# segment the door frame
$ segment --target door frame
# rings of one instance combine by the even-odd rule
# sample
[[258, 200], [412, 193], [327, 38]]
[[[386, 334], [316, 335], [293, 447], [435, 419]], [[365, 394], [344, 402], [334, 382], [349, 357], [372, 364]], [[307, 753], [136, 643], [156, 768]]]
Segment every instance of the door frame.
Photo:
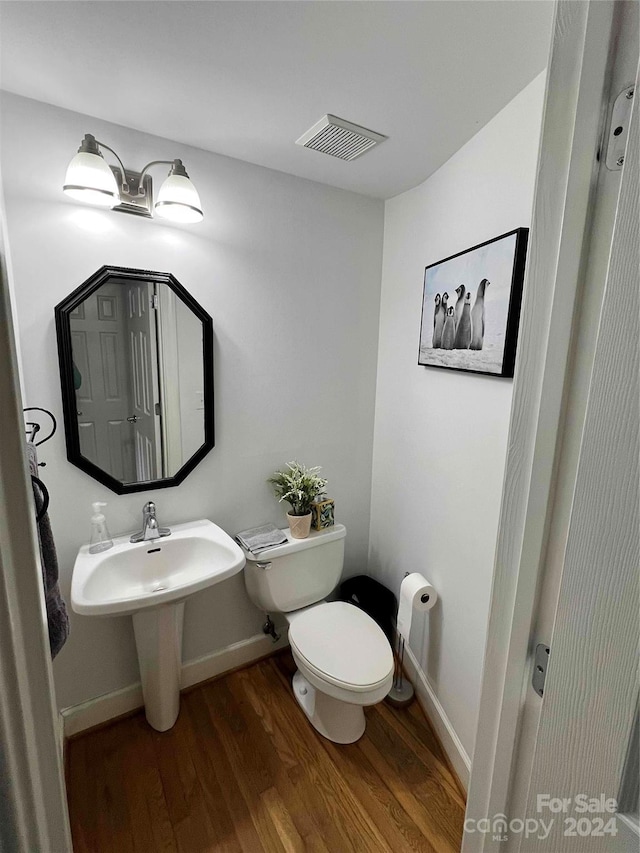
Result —
[[54, 698], [54, 691], [32, 491], [26, 464], [24, 427], [9, 283], [5, 254], [7, 247], [3, 198], [0, 190], [0, 365], [0, 470], [0, 776], [4, 781], [0, 807], [0, 849], [8, 851], [37, 850], [64, 853], [72, 850], [61, 754], [61, 729]]
[[[519, 729], [523, 687], [530, 673], [531, 636], [542, 575], [562, 432], [565, 402], [570, 373], [571, 347], [578, 298], [589, 244], [589, 231], [598, 171], [597, 154], [607, 116], [610, 45], [614, 30], [614, 5], [611, 0], [583, 2], [557, 0], [547, 75], [543, 121], [514, 386], [478, 722], [467, 803], [467, 819], [475, 821], [505, 814]], [[501, 846], [489, 833], [465, 832], [462, 853], [485, 853]]]
[[[527, 777], [528, 792], [525, 816], [533, 818], [549, 810], [539, 807], [539, 795], [549, 791], [555, 796], [570, 796], [594, 790], [618, 802], [625, 763], [629, 757], [638, 705], [638, 640], [640, 533], [638, 522], [640, 467], [638, 349], [640, 268], [638, 230], [640, 219], [640, 158], [638, 104], [634, 98], [629, 119], [624, 168], [619, 176], [615, 220], [611, 235], [604, 229], [609, 242], [608, 261], [580, 448], [551, 639], [553, 645], [544, 693], [535, 740], [526, 744], [525, 757], [533, 750], [532, 762], [524, 761], [516, 768]], [[601, 815], [616, 826], [607, 841], [584, 825], [580, 843], [571, 834], [571, 820], [580, 820], [580, 810], [568, 808], [537, 842], [536, 849], [548, 851], [573, 850], [578, 842], [583, 852], [603, 850], [603, 843], [608, 853], [637, 850], [640, 841], [637, 820], [624, 814], [624, 810]], [[514, 849], [530, 849], [526, 841], [518, 833]]]
[[182, 430], [180, 416], [179, 353], [177, 326], [177, 303], [175, 293], [167, 288], [162, 288], [158, 294], [160, 310], [157, 326], [158, 360], [161, 367], [159, 374], [159, 396], [162, 415], [161, 419], [161, 431], [162, 461], [165, 472], [178, 469], [182, 463]]

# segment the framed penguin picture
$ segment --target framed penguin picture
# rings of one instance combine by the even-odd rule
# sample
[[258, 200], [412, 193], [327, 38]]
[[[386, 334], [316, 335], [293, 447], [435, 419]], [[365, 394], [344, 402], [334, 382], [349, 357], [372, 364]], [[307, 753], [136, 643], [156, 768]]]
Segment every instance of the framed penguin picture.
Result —
[[513, 377], [528, 237], [528, 228], [519, 228], [427, 266], [425, 270], [418, 365], [508, 377]]

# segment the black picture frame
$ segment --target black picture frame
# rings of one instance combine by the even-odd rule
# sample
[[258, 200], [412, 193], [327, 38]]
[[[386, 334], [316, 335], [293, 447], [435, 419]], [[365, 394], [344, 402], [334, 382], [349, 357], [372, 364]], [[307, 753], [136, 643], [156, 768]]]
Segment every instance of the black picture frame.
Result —
[[[177, 486], [187, 477], [215, 445], [214, 410], [214, 377], [213, 322], [211, 317], [171, 273], [104, 265], [54, 308], [67, 457], [69, 462], [117, 494], [125, 494]], [[76, 398], [73, 377], [72, 344], [70, 318], [71, 313], [103, 284], [113, 280], [125, 282], [133, 280], [167, 285], [202, 322], [203, 334], [204, 428], [204, 442], [173, 476], [141, 482], [123, 483], [83, 456], [80, 451]]]
[[[418, 352], [418, 365], [430, 368], [459, 371], [503, 378], [512, 378], [514, 374], [517, 344], [528, 242], [529, 228], [520, 227], [500, 235], [426, 266], [424, 274], [420, 334]], [[429, 270], [514, 235], [515, 241], [506, 324], [504, 335], [504, 346], [501, 370], [497, 371], [444, 363], [431, 363], [425, 360], [423, 338], [425, 323], [433, 323], [433, 317], [426, 309], [427, 284]], [[472, 354], [468, 360], [473, 361]]]

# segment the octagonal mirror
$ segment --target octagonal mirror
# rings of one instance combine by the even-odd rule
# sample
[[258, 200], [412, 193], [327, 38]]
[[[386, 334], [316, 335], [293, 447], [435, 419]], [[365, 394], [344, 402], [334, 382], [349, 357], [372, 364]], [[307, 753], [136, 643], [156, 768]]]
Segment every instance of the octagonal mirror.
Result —
[[119, 494], [178, 485], [214, 445], [213, 389], [213, 340], [212, 319], [172, 274], [115, 267], [102, 267], [55, 308], [67, 452], [69, 461]]

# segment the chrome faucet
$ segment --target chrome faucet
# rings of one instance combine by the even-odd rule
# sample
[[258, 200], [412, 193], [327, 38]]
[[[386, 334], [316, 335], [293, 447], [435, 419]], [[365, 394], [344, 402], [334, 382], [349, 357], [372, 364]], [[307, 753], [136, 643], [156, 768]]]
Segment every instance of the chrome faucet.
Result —
[[170, 528], [163, 527], [159, 527], [156, 517], [156, 508], [154, 502], [147, 502], [143, 508], [143, 525], [140, 533], [134, 534], [130, 537], [130, 542], [135, 543], [153, 540], [171, 535]]

